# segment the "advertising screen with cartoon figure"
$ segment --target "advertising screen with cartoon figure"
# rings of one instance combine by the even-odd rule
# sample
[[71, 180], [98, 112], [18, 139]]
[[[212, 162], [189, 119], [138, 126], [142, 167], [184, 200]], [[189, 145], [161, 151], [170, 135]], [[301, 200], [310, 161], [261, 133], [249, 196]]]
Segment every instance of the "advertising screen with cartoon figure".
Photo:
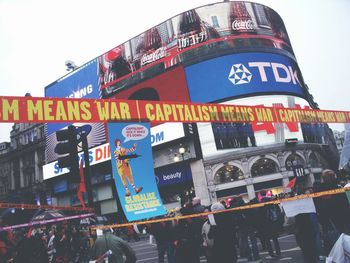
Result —
[[119, 198], [124, 212], [128, 221], [132, 221], [139, 220], [166, 214], [166, 210], [163, 205], [158, 191], [154, 173], [150, 134], [150, 123], [146, 122], [126, 123], [108, 122], [108, 133], [111, 150], [111, 159], [114, 179]]

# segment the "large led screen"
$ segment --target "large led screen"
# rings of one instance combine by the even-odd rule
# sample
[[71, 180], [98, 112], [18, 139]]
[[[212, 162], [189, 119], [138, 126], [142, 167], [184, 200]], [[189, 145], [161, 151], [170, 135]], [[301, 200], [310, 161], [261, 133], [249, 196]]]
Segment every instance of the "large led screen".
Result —
[[287, 94], [291, 94], [303, 96], [303, 83], [301, 74], [297, 65], [293, 60], [286, 56], [268, 53], [247, 53], [233, 54], [212, 59], [186, 67], [185, 69], [190, 97], [192, 102], [210, 102], [219, 101], [228, 98], [260, 93]]
[[98, 58], [99, 64], [99, 78], [101, 85], [101, 92], [103, 97], [108, 97], [112, 93], [131, 86], [140, 81], [154, 76], [163, 72], [179, 63], [193, 63], [226, 54], [238, 52], [245, 50], [279, 50], [293, 57], [293, 53], [283, 21], [277, 13], [268, 7], [254, 3], [236, 1], [231, 2], [212, 4], [184, 12], [154, 27], [105, 53]]
[[[198, 131], [204, 159], [210, 158], [222, 153], [234, 152], [238, 150], [243, 151], [246, 149], [262, 146], [271, 145], [278, 143], [284, 143], [286, 139], [295, 138], [299, 141], [303, 141], [307, 143], [313, 143], [326, 144], [330, 141], [325, 131], [325, 124], [319, 124], [282, 123], [234, 123], [197, 123]], [[299, 108], [309, 108], [307, 101], [299, 97], [278, 95], [273, 95], [269, 96], [259, 96], [248, 98], [238, 99], [224, 102], [225, 104], [244, 105], [257, 105], [272, 107]]]
[[[72, 98], [99, 98], [99, 90], [97, 61], [95, 59], [70, 74], [46, 87], [45, 90], [45, 97]], [[54, 151], [57, 141], [55, 133], [56, 131], [64, 128], [71, 124], [68, 123], [49, 123], [45, 125], [47, 129], [46, 144], [46, 162], [48, 163], [57, 160], [58, 156]], [[106, 141], [105, 128], [104, 123], [90, 123], [92, 129], [88, 136], [88, 141], [89, 147], [100, 145]], [[81, 126], [82, 124], [75, 123], [76, 126]]]

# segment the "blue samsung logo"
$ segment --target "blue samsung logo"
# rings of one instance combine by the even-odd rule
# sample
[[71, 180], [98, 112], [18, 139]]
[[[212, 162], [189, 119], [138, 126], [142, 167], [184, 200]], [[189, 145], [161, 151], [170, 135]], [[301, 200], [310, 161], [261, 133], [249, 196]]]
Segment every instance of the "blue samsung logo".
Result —
[[80, 88], [79, 88], [75, 91], [74, 91], [65, 98], [82, 98], [87, 96], [88, 95], [93, 93], [93, 86], [94, 85], [90, 84], [84, 87]]

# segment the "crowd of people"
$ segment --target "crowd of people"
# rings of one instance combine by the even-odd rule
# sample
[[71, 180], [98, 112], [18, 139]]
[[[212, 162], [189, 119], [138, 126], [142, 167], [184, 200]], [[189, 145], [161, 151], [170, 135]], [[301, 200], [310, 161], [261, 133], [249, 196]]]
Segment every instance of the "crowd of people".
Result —
[[[350, 212], [349, 203], [345, 194], [332, 195], [314, 198], [316, 213], [301, 213], [293, 217], [287, 217], [280, 205], [271, 203], [247, 209], [222, 212], [183, 219], [164, 220], [160, 222], [142, 225], [143, 231], [154, 237], [157, 246], [159, 263], [163, 263], [166, 255], [168, 263], [200, 263], [200, 257], [204, 255], [208, 263], [215, 263], [236, 262], [239, 257], [255, 262], [261, 262], [262, 250], [267, 251], [269, 259], [276, 259], [282, 256], [281, 248], [278, 239], [279, 235], [287, 233], [295, 235], [295, 239], [303, 254], [305, 262], [312, 263], [316, 262], [328, 255], [338, 238], [342, 234], [350, 235]], [[110, 262], [114, 263], [125, 262], [129, 263], [136, 262], [136, 255], [129, 243], [132, 238], [136, 241], [141, 240], [133, 227], [92, 231], [88, 227], [72, 221], [63, 223], [41, 226], [35, 229], [16, 229], [0, 232], [0, 263], [14, 262], [43, 263], [49, 262], [58, 263], [84, 263], [92, 261], [100, 262], [108, 256]], [[288, 197], [295, 193], [284, 196], [268, 196], [266, 191], [261, 191], [258, 196], [247, 203], [239, 195], [227, 202], [223, 201], [207, 206], [203, 206], [200, 199], [196, 197], [165, 217], [175, 217], [179, 215], [189, 215], [212, 211], [216, 212], [251, 204], [265, 203], [274, 199]], [[299, 188], [298, 194], [317, 192], [339, 188], [334, 172], [330, 170], [324, 170], [322, 176], [322, 183], [315, 184], [313, 188]]]
[[[279, 204], [269, 204], [253, 208], [220, 213], [216, 213], [212, 216], [199, 217], [158, 223], [150, 225], [149, 231], [155, 238], [157, 244], [159, 263], [164, 262], [164, 255], [167, 254], [168, 262], [195, 263], [200, 261], [200, 256], [204, 254], [208, 263], [220, 262], [236, 262], [238, 258], [244, 258], [250, 261], [261, 262], [261, 250], [269, 252], [268, 259], [277, 259], [282, 256], [281, 249], [278, 238], [282, 234], [294, 234], [296, 241], [302, 252], [305, 262], [314, 263], [324, 260], [341, 234], [350, 234], [350, 207], [345, 193], [314, 198], [316, 212], [300, 213], [293, 217], [287, 217]], [[298, 191], [274, 196], [267, 196], [267, 192], [261, 191], [258, 198], [254, 198], [247, 203], [239, 195], [227, 203], [225, 201], [207, 206], [202, 206], [198, 197], [185, 204], [180, 210], [182, 216], [204, 212], [225, 210], [251, 204], [265, 203], [277, 199], [341, 188], [337, 183], [335, 172], [328, 170], [324, 170], [322, 176], [322, 184], [315, 183], [314, 187], [307, 188], [299, 186]]]

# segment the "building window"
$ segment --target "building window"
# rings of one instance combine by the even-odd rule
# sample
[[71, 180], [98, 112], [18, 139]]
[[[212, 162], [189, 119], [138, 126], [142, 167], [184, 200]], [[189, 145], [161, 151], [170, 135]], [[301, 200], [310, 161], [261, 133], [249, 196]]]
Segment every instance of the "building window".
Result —
[[312, 168], [322, 168], [322, 164], [320, 160], [316, 154], [317, 153], [313, 152], [310, 154], [309, 161]]
[[278, 165], [272, 160], [268, 158], [261, 158], [254, 163], [251, 169], [251, 173], [252, 177], [262, 176], [264, 175], [273, 174], [277, 172], [278, 172]]
[[217, 184], [226, 183], [240, 180], [244, 179], [244, 175], [242, 171], [242, 170], [235, 166], [231, 165], [226, 165], [218, 170], [215, 175], [214, 178], [214, 183]]
[[288, 171], [292, 171], [293, 170], [293, 166], [297, 165], [301, 165], [304, 166], [305, 164], [304, 160], [297, 154], [292, 154], [288, 156], [285, 163], [285, 166]]

